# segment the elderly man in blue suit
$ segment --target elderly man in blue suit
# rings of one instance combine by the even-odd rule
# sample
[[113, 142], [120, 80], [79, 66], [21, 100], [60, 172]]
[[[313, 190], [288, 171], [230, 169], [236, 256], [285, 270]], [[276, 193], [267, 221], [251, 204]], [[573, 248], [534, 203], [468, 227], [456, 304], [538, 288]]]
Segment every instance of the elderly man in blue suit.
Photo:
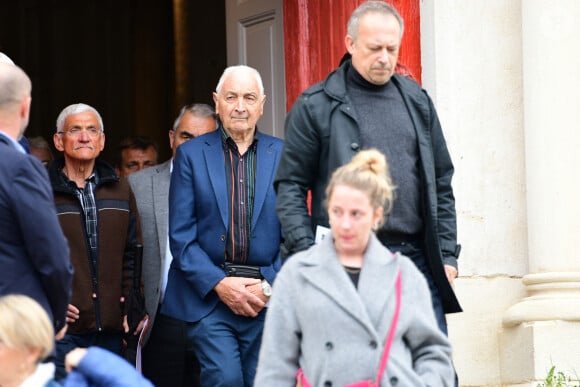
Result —
[[72, 269], [69, 256], [69, 248], [58, 221], [53, 197], [45, 167], [35, 158], [27, 154], [19, 142], [28, 123], [31, 100], [31, 82], [28, 76], [18, 67], [8, 62], [0, 62], [0, 269], [0, 295], [13, 294], [24, 294], [39, 302], [53, 320], [55, 330], [59, 339], [66, 331], [65, 318], [68, 304], [71, 295]]
[[169, 220], [171, 252], [174, 258], [169, 273], [169, 278], [161, 313], [188, 322], [188, 338], [200, 362], [202, 386], [253, 386], [267, 302], [275, 276], [280, 266], [279, 247], [282, 240], [280, 226], [275, 209], [276, 199], [272, 184], [282, 148], [282, 140], [258, 132], [256, 124], [262, 114], [265, 98], [261, 77], [256, 70], [246, 66], [234, 66], [226, 69], [219, 81], [213, 98], [220, 121], [219, 129], [189, 141], [178, 148], [171, 180], [169, 199]]

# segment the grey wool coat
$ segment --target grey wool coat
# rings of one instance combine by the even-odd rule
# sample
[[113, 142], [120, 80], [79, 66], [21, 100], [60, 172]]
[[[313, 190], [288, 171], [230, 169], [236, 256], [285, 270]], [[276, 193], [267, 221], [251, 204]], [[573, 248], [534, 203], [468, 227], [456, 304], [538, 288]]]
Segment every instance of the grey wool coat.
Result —
[[409, 259], [398, 254], [393, 256], [372, 234], [366, 251], [357, 290], [340, 263], [331, 238], [326, 239], [307, 250], [294, 255], [283, 265], [274, 284], [267, 314], [255, 383], [256, 387], [295, 387], [297, 369], [301, 367], [312, 386], [341, 386], [367, 379], [375, 379], [385, 340], [394, 314], [396, 300], [395, 283], [398, 269], [402, 276], [402, 294], [400, 315], [386, 370], [381, 381], [381, 386], [453, 386], [454, 380], [450, 343], [437, 326], [426, 281], [423, 276]]

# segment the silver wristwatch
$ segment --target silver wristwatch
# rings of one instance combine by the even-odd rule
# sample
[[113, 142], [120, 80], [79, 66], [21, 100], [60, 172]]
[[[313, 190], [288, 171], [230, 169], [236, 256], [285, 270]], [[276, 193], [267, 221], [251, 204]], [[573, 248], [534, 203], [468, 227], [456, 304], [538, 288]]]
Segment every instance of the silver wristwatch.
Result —
[[263, 293], [266, 297], [270, 297], [272, 294], [272, 289], [269, 283], [264, 279], [262, 279], [261, 284], [262, 289]]

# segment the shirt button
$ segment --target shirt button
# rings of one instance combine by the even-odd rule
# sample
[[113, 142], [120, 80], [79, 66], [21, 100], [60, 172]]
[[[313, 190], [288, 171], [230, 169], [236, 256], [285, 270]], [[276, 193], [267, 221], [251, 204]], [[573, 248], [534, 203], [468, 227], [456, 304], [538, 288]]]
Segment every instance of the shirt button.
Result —
[[330, 387], [332, 386], [332, 382], [327, 380], [327, 381], [324, 382], [324, 386], [326, 387]]
[[373, 340], [373, 342], [372, 340], [369, 344], [371, 348], [376, 349], [378, 346], [377, 342]]
[[332, 350], [333, 349], [333, 345], [332, 342], [328, 342], [325, 344], [325, 348], [328, 350]]
[[393, 376], [393, 377], [390, 378], [390, 384], [393, 385], [393, 386], [398, 384], [398, 378]]
[[351, 149], [356, 151], [359, 150], [360, 146], [358, 143], [351, 143], [350, 148], [351, 146]]
[[226, 236], [225, 235], [221, 235], [220, 239], [222, 240], [220, 241], [225, 241], [226, 240]]

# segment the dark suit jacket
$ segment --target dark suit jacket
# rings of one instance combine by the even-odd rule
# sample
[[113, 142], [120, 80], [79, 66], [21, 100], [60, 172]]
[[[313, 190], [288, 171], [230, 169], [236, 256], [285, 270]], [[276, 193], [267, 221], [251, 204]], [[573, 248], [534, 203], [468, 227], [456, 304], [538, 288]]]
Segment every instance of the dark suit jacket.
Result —
[[[160, 301], [160, 295], [161, 277], [165, 264], [168, 235], [168, 202], [171, 160], [129, 175], [128, 180], [135, 196], [141, 221], [141, 228], [143, 239], [143, 257], [142, 274], [146, 307], [150, 319], [149, 324], [153, 326]], [[148, 329], [143, 342], [147, 342], [152, 329]]]
[[24, 294], [38, 301], [45, 309], [53, 321], [56, 331], [60, 330], [65, 325], [65, 316], [71, 293], [71, 285], [73, 269], [70, 263], [69, 248], [58, 221], [52, 192], [45, 167], [35, 157], [19, 152], [4, 135], [0, 133], [0, 295], [13, 294]]
[[[198, 321], [214, 309], [219, 300], [218, 294], [212, 288], [226, 276], [220, 265], [224, 263], [224, 255], [229, 216], [224, 158], [220, 129], [181, 144], [175, 157], [169, 196], [169, 217], [170, 241], [173, 260], [169, 273], [168, 284], [161, 312], [170, 316], [190, 322]], [[275, 208], [276, 199], [272, 183], [282, 149], [282, 140], [258, 132], [256, 182], [253, 214], [251, 225], [249, 264], [261, 266], [261, 274], [271, 284], [280, 266], [279, 249], [281, 241], [281, 231]]]

